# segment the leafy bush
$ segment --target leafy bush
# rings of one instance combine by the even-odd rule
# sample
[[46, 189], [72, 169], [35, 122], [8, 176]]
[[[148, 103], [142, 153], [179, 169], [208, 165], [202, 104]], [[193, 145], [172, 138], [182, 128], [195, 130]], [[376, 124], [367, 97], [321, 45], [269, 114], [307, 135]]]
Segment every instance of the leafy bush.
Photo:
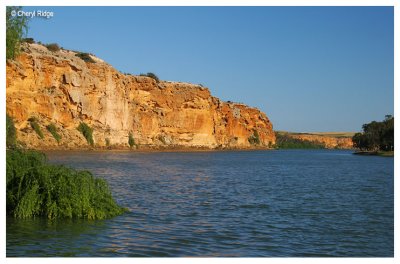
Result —
[[13, 119], [7, 114], [6, 115], [6, 147], [9, 148], [15, 148], [16, 146], [16, 130]]
[[19, 218], [29, 218], [41, 216], [51, 219], [60, 218], [69, 218], [102, 219], [118, 215], [127, 210], [118, 206], [112, 196], [107, 183], [105, 180], [96, 178], [88, 171], [77, 171], [63, 166], [47, 164], [45, 154], [35, 151], [13, 150], [8, 150], [6, 154], [6, 208], [7, 214]]
[[257, 130], [253, 130], [253, 134], [248, 138], [249, 143], [252, 145], [259, 145], [261, 143], [258, 131]]
[[159, 81], [159, 79], [157, 75], [153, 73], [149, 72], [146, 74], [140, 74], [140, 76], [145, 76], [149, 77], [153, 79], [158, 83]]
[[46, 125], [47, 130], [51, 133], [58, 143], [60, 142], [61, 138], [62, 137], [58, 134], [56, 126], [52, 123], [50, 124], [47, 126]]
[[81, 122], [77, 128], [83, 135], [89, 144], [92, 146], [94, 145], [93, 134], [93, 129], [86, 124], [87, 123]]
[[45, 45], [48, 50], [54, 52], [56, 52], [60, 50], [60, 49], [59, 45], [56, 43], [50, 43], [52, 44], [47, 44]]
[[92, 63], [96, 63], [95, 59], [94, 61], [93, 59], [90, 55], [89, 53], [85, 53], [79, 52], [74, 55], [80, 58], [86, 62]]
[[17, 16], [12, 14], [16, 13], [22, 9], [21, 7], [17, 7], [7, 6], [6, 9], [6, 59], [13, 59], [19, 54], [20, 50], [20, 46], [22, 38], [26, 33], [28, 29], [28, 17], [24, 16]]
[[34, 117], [32, 117], [27, 120], [29, 121], [31, 126], [39, 137], [42, 139], [44, 138], [44, 136], [38, 123], [36, 118]]
[[108, 138], [105, 139], [106, 147], [110, 147], [110, 139]]
[[131, 148], [135, 145], [135, 141], [133, 137], [132, 133], [129, 133], [129, 136], [128, 143]]

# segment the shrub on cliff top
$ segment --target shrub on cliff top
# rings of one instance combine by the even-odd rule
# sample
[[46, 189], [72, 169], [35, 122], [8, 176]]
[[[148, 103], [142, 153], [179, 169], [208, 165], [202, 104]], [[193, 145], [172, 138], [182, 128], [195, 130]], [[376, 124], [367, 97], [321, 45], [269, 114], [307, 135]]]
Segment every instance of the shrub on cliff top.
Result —
[[47, 126], [46, 127], [47, 129], [52, 135], [58, 143], [60, 142], [61, 138], [62, 137], [58, 134], [56, 126], [52, 123]]
[[23, 41], [21, 42], [25, 42], [30, 44], [34, 44], [35, 42], [36, 41], [32, 38], [25, 38], [21, 40]]
[[8, 150], [6, 154], [6, 208], [7, 214], [19, 218], [46, 217], [50, 219], [63, 218], [102, 219], [118, 215], [127, 210], [118, 206], [112, 196], [107, 183], [105, 180], [96, 178], [88, 171], [78, 171], [63, 166], [47, 164], [45, 154], [35, 151], [13, 150]]
[[80, 58], [86, 62], [92, 63], [96, 63], [95, 59], [94, 61], [93, 59], [90, 55], [89, 53], [85, 53], [79, 52], [74, 55]]
[[87, 123], [81, 122], [77, 128], [83, 135], [89, 144], [92, 146], [94, 145], [93, 134], [93, 129], [86, 124]]
[[52, 44], [47, 44], [45, 45], [48, 50], [54, 52], [56, 52], [60, 50], [60, 49], [59, 45], [56, 43], [50, 43]]
[[6, 115], [6, 147], [9, 148], [15, 148], [16, 146], [16, 130], [13, 119], [7, 114]]
[[39, 137], [42, 139], [44, 138], [44, 136], [38, 123], [36, 118], [35, 117], [31, 117], [27, 120], [29, 121], [31, 126]]
[[145, 76], [149, 77], [153, 79], [158, 83], [159, 81], [159, 79], [157, 75], [153, 73], [149, 72], [146, 74], [140, 74], [140, 76]]

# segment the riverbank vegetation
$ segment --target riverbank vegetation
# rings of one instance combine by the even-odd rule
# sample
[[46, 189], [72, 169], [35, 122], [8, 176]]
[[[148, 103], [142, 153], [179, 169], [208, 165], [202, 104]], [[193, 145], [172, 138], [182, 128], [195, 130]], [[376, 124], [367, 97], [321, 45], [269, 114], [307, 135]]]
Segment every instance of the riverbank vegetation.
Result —
[[7, 115], [6, 134], [7, 145], [6, 158], [6, 208], [7, 214], [19, 218], [45, 217], [50, 219], [65, 218], [103, 219], [115, 216], [123, 213], [127, 210], [119, 206], [115, 201], [112, 196], [106, 181], [102, 179], [96, 178], [88, 171], [79, 171], [59, 165], [48, 164], [45, 154], [35, 151], [22, 149], [17, 146], [15, 129], [12, 118]]
[[16, 138], [16, 130], [13, 119], [7, 114], [6, 117], [6, 147], [10, 149], [11, 149], [15, 148], [17, 143]]
[[324, 149], [325, 145], [319, 142], [315, 141], [302, 140], [291, 137], [288, 133], [277, 132], [275, 133], [276, 137], [276, 142], [275, 147], [279, 149]]
[[354, 147], [358, 149], [363, 152], [387, 152], [394, 151], [394, 117], [390, 115], [386, 115], [384, 120], [380, 122], [376, 121], [373, 121], [362, 126], [363, 132], [355, 134], [352, 139]]

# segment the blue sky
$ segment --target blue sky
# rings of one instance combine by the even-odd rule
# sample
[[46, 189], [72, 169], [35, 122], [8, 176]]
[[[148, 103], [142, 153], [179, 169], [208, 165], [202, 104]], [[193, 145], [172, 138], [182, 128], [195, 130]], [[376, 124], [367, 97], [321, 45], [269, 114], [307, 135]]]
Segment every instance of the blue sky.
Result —
[[28, 36], [44, 43], [58, 43], [64, 48], [94, 53], [122, 72], [139, 73], [154, 72], [163, 80], [181, 81], [202, 84], [210, 88], [213, 95], [225, 100], [240, 102], [257, 107], [266, 113], [274, 125], [274, 129], [302, 132], [325, 131], [360, 131], [362, 125], [373, 120], [382, 120], [386, 114], [394, 114], [393, 47], [393, 7], [388, 7], [30, 7], [23, 10], [46, 10], [55, 12], [51, 19], [32, 18]]

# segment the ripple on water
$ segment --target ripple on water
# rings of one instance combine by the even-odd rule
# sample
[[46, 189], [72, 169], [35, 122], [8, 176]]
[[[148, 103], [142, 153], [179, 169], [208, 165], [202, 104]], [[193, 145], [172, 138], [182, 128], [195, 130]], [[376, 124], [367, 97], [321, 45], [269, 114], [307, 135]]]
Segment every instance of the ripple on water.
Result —
[[131, 211], [125, 215], [102, 221], [65, 221], [51, 222], [44, 220], [18, 220], [7, 218], [7, 256], [82, 256], [175, 257], [179, 256], [282, 257], [286, 256], [307, 257], [361, 257], [365, 256], [384, 257], [393, 257], [394, 252], [393, 199], [393, 159], [356, 156], [347, 151], [317, 151], [266, 151], [244, 152], [174, 153], [87, 152], [57, 152], [48, 154], [50, 161], [69, 165], [79, 169], [89, 169], [96, 175], [107, 180], [117, 201]]

